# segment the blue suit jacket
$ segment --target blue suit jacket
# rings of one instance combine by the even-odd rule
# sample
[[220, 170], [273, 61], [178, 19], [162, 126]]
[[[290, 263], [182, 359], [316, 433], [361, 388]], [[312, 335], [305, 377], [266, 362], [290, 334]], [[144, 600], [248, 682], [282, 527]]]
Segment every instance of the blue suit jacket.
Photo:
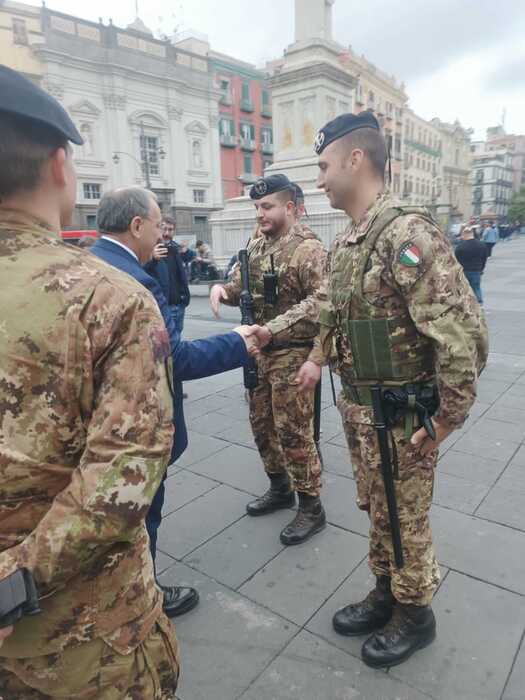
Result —
[[157, 281], [148, 275], [133, 255], [118, 245], [107, 239], [100, 239], [90, 248], [90, 252], [114, 267], [130, 275], [151, 292], [157, 302], [169, 334], [173, 360], [174, 412], [175, 438], [171, 458], [174, 462], [186, 449], [188, 441], [183, 411], [182, 381], [202, 378], [243, 366], [249, 359], [244, 341], [237, 333], [233, 332], [194, 341], [182, 341], [176, 329], [165, 297]]

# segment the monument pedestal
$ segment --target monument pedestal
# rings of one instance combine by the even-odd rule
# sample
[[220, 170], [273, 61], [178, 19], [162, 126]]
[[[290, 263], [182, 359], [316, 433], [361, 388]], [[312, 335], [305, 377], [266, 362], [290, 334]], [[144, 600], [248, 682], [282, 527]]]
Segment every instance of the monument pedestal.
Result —
[[[283, 63], [271, 78], [274, 140], [276, 152], [274, 163], [265, 171], [265, 175], [282, 172], [304, 189], [306, 209], [310, 216], [308, 223], [328, 247], [336, 234], [346, 225], [346, 215], [331, 209], [324, 193], [317, 191], [318, 159], [314, 151], [315, 136], [319, 128], [340, 114], [352, 111], [352, 102], [356, 79], [342, 67], [338, 58], [344, 48], [332, 40], [332, 7], [335, 0], [296, 0], [296, 41], [286, 50]], [[214, 255], [222, 262], [243, 247], [255, 229], [255, 214], [253, 204], [247, 196], [226, 201], [224, 210], [216, 213], [211, 220]]]

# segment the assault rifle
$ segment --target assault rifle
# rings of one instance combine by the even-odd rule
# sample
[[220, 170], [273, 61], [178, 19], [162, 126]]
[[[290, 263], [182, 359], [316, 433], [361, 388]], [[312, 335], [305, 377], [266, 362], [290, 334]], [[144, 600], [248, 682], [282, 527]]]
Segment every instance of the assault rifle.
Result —
[[[240, 268], [241, 284], [242, 287], [239, 304], [241, 311], [241, 323], [244, 325], [254, 325], [255, 321], [253, 312], [254, 308], [253, 298], [250, 291], [248, 256], [246, 249], [241, 249], [238, 254], [238, 259]], [[258, 386], [258, 379], [257, 366], [254, 359], [250, 358], [249, 362], [245, 365], [243, 370], [244, 376], [244, 385], [247, 390], [252, 391]]]

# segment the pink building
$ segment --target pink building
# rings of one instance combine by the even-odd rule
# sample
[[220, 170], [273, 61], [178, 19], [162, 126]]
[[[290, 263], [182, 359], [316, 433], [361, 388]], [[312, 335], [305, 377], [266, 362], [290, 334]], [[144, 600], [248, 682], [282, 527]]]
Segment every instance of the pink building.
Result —
[[270, 92], [266, 80], [266, 74], [250, 64], [210, 50], [209, 54], [210, 68], [214, 76], [215, 87], [221, 92], [219, 112], [220, 116], [219, 130], [221, 150], [221, 169], [224, 200], [243, 195], [246, 187], [263, 174], [265, 168], [273, 162], [274, 151]]

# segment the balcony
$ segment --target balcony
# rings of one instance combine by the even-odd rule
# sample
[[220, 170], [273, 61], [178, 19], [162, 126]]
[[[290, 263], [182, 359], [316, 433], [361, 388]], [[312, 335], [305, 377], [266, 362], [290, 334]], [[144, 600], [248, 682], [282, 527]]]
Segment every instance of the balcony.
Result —
[[257, 180], [259, 178], [255, 175], [251, 173], [242, 173], [239, 177], [239, 179], [243, 184], [248, 185], [254, 184]]
[[274, 151], [274, 144], [262, 143], [261, 146], [261, 152], [266, 155], [273, 155]]
[[253, 102], [249, 99], [243, 98], [240, 103], [240, 107], [243, 112], [252, 113], [254, 110]]
[[220, 134], [220, 142], [221, 146], [223, 146], [227, 148], [235, 148], [237, 145], [237, 139], [235, 136], [231, 135]]
[[256, 150], [256, 144], [255, 140], [250, 139], [241, 137], [240, 140], [240, 146], [242, 150], [252, 152]]
[[271, 106], [267, 105], [263, 105], [261, 109], [261, 116], [264, 117], [268, 118], [272, 118], [272, 110]]

